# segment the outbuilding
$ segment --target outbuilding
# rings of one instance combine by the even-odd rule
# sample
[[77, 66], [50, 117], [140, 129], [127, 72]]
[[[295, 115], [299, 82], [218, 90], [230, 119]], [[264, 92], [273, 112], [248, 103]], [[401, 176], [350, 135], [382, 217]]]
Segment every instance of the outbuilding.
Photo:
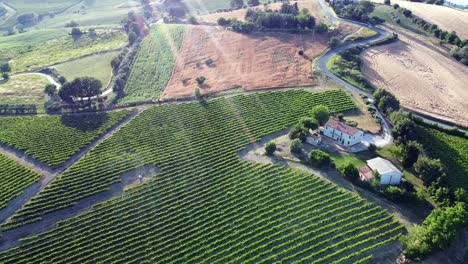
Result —
[[373, 159], [367, 160], [367, 165], [373, 172], [377, 172], [380, 177], [380, 184], [383, 185], [398, 185], [400, 184], [403, 173], [399, 170], [389, 161], [385, 159], [378, 157]]
[[345, 124], [336, 120], [330, 119], [324, 126], [323, 131], [324, 135], [330, 138], [347, 147], [355, 145], [361, 143], [364, 133], [364, 132], [354, 127]]

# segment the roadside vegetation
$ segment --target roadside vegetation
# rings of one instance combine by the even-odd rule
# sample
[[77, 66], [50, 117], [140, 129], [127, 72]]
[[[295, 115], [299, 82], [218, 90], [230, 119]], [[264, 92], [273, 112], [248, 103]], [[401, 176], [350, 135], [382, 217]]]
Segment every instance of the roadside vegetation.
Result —
[[4, 117], [0, 118], [0, 142], [13, 147], [36, 159], [53, 167], [59, 165], [70, 157], [129, 114], [130, 113], [126, 110], [107, 113], [91, 114], [84, 114], [77, 116], [71, 116], [65, 115], [61, 116], [21, 117]]

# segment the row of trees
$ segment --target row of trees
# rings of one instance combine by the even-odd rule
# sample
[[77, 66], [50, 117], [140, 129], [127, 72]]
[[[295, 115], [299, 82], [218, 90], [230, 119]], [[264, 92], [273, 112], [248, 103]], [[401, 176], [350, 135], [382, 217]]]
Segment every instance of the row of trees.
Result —
[[269, 11], [263, 12], [265, 11], [248, 10], [246, 16], [246, 20], [262, 28], [275, 29], [279, 28], [284, 29], [293, 29], [297, 28], [308, 29], [313, 29], [315, 26], [315, 18], [310, 14], [309, 10], [304, 8], [301, 10], [299, 10], [297, 3], [293, 4], [283, 3], [281, 7], [279, 12]]
[[[75, 79], [71, 82], [67, 82], [63, 84], [61, 88], [58, 92], [58, 96], [64, 101], [68, 103], [73, 103], [79, 98], [82, 104], [85, 98], [88, 98], [88, 104], [93, 96], [100, 96], [102, 92], [102, 85], [101, 81], [91, 77], [80, 77]], [[50, 96], [54, 96], [56, 92], [56, 87], [50, 86], [45, 87], [45, 92]]]

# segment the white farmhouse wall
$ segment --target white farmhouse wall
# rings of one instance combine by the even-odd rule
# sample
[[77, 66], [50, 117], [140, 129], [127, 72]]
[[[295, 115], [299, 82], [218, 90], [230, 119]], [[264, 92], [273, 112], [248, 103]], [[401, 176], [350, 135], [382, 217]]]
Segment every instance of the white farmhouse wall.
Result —
[[399, 185], [401, 180], [402, 175], [401, 173], [393, 172], [389, 172], [382, 175], [380, 175], [380, 184], [385, 185]]
[[361, 130], [353, 136], [351, 136], [333, 128], [326, 126], [324, 130], [324, 135], [337, 141], [341, 144], [345, 146], [351, 146], [360, 143], [364, 134]]

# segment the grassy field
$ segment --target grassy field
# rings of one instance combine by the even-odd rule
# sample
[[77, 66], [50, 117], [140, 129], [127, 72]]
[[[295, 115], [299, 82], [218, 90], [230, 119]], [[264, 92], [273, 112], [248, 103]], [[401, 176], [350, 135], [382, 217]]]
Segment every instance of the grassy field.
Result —
[[333, 111], [343, 111], [355, 106], [342, 91], [337, 90], [315, 93], [297, 90], [283, 92], [270, 92], [215, 99], [204, 102], [155, 106], [145, 111], [97, 147], [50, 185], [16, 214], [15, 220], [34, 218], [51, 209], [65, 207], [82, 198], [104, 190], [112, 183], [120, 180], [120, 173], [146, 165], [157, 165], [161, 172], [147, 183], [130, 189], [124, 195], [97, 205], [94, 210], [62, 222], [56, 229], [23, 241], [22, 246], [0, 253], [0, 263], [37, 262], [68, 263], [232, 263], [311, 263], [352, 262], [369, 257], [367, 252], [397, 239], [402, 228], [382, 209], [313, 175], [270, 164], [258, 164], [242, 161], [236, 153], [247, 145], [270, 133], [284, 129], [306, 114], [314, 105], [325, 104]]
[[37, 75], [22, 75], [12, 77], [7, 81], [0, 81], [0, 104], [33, 104], [37, 106], [38, 111], [44, 110], [44, 104], [46, 101], [46, 97], [44, 93], [44, 89], [45, 85], [49, 83], [45, 77]]
[[[412, 23], [412, 20], [396, 10], [391, 6], [384, 5], [380, 5], [376, 4], [374, 11], [368, 17], [376, 16], [380, 18], [385, 20], [385, 22], [391, 25], [396, 26], [400, 26], [415, 33], [426, 36], [430, 36], [430, 34], [421, 29], [416, 25]], [[395, 22], [399, 19], [399, 23]]]
[[[350, 76], [362, 76], [359, 68], [355, 63], [351, 63], [343, 59], [341, 55], [337, 54], [332, 57], [326, 64], [327, 69], [331, 71], [334, 74], [343, 79], [347, 82], [355, 86], [364, 91], [371, 93], [373, 92], [373, 87], [362, 77], [362, 81], [360, 83]], [[351, 66], [355, 66], [352, 69]]]
[[[212, 12], [214, 12], [219, 9], [226, 9], [231, 8], [230, 4], [230, 0], [183, 0], [190, 12], [194, 14], [204, 14]], [[264, 0], [260, 0], [260, 3], [263, 4], [268, 2], [270, 1]]]
[[78, 77], [89, 76], [101, 80], [103, 87], [109, 82], [112, 76], [112, 68], [110, 63], [112, 59], [120, 53], [120, 51], [113, 52], [108, 52], [94, 55], [71, 61], [56, 65], [54, 68], [57, 69], [58, 73], [63, 76], [68, 80], [72, 80]]
[[38, 181], [41, 176], [35, 172], [19, 164], [13, 160], [7, 157], [0, 153], [0, 209], [3, 209], [6, 205], [8, 201], [21, 194], [22, 190], [37, 181]]
[[82, 1], [79, 0], [49, 0], [45, 3], [41, 1], [35, 0], [4, 0], [8, 5], [13, 7], [16, 11], [16, 14], [9, 19], [4, 24], [0, 25], [0, 29], [4, 29], [10, 27], [16, 23], [16, 16], [26, 13], [34, 12], [41, 15], [46, 15], [52, 13], [60, 12]]
[[37, 117], [33, 116], [23, 117], [0, 117], [0, 142], [14, 147], [22, 151], [36, 159], [51, 166], [55, 166], [59, 165], [92, 141], [94, 139], [124, 118], [130, 112], [125, 110], [108, 113], [92, 114], [86, 114], [74, 116], [43, 116]]
[[418, 142], [422, 143], [424, 147], [429, 153], [432, 158], [440, 159], [447, 169], [447, 174], [449, 182], [454, 188], [461, 187], [468, 191], [468, 138], [451, 135], [435, 129], [422, 127], [418, 127], [417, 138]]
[[72, 20], [78, 23], [80, 27], [87, 26], [101, 26], [105, 25], [108, 27], [113, 27], [120, 26], [120, 22], [125, 16], [126, 18], [128, 12], [133, 11], [139, 12], [141, 4], [137, 1], [127, 0], [98, 0], [90, 1], [88, 0], [79, 5], [74, 6], [61, 13], [51, 17], [46, 17], [35, 26], [34, 29], [53, 28], [62, 28]]
[[[0, 49], [5, 48], [0, 55], [0, 60], [5, 59], [11, 60], [12, 72], [19, 72], [36, 70], [49, 65], [62, 62], [85, 55], [106, 50], [114, 49], [125, 45], [127, 40], [124, 33], [117, 31], [110, 32], [99, 32], [98, 36], [94, 38], [83, 35], [79, 40], [74, 40], [69, 36], [56, 38], [42, 43], [38, 42], [28, 46], [14, 46], [19, 42], [26, 43], [24, 38], [13, 36], [13, 39], [8, 39], [0, 45]], [[52, 34], [59, 34], [54, 30]], [[33, 34], [30, 38], [34, 38]]]
[[376, 36], [378, 33], [377, 31], [366, 28], [362, 28], [360, 29], [347, 37], [346, 36], [345, 42], [353, 42], [358, 41]]
[[119, 104], [123, 104], [140, 101], [147, 101], [159, 98], [168, 83], [172, 73], [178, 52], [182, 44], [183, 36], [185, 28], [179, 25], [157, 25], [151, 29], [150, 34], [143, 41], [139, 52], [133, 64], [129, 78], [124, 89], [125, 96], [118, 101]]

